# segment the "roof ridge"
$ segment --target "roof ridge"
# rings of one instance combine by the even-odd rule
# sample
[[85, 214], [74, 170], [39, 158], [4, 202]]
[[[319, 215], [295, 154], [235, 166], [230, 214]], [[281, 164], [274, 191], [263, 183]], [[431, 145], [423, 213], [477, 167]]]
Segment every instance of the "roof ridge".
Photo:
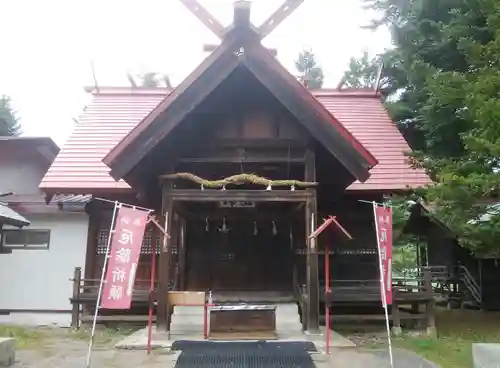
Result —
[[119, 86], [102, 86], [96, 87], [92, 86], [84, 87], [84, 91], [93, 95], [157, 95], [166, 95], [173, 90], [165, 87], [141, 87]]
[[[175, 86], [172, 90], [166, 87], [141, 87], [119, 86], [100, 86], [98, 87], [88, 86], [84, 88], [85, 92], [95, 95], [162, 95], [166, 95], [175, 90]], [[313, 89], [308, 92], [317, 97], [336, 97], [340, 96], [353, 97], [365, 97], [380, 98], [381, 96], [380, 92], [376, 92], [370, 88], [347, 88], [343, 89], [329, 88], [323, 88], [319, 89]]]

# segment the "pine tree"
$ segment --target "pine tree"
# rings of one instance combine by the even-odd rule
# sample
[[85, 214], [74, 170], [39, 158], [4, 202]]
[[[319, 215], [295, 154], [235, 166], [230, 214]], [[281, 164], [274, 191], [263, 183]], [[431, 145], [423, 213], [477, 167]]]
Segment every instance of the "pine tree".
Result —
[[324, 79], [324, 74], [322, 69], [316, 62], [314, 53], [310, 49], [306, 49], [299, 53], [298, 59], [295, 62], [296, 68], [300, 74], [299, 77], [302, 82], [306, 84], [308, 89], [319, 89], [322, 87]]
[[15, 136], [21, 134], [21, 127], [18, 119], [15, 112], [12, 107], [10, 97], [3, 95], [0, 99], [0, 136]]
[[[374, 26], [387, 25], [391, 30], [395, 48], [381, 55], [386, 63], [385, 73], [392, 78], [389, 83], [395, 97], [386, 103], [390, 113], [415, 150], [412, 162], [427, 169], [435, 183], [432, 187], [417, 191], [419, 195], [432, 204], [437, 216], [452, 229], [462, 244], [477, 254], [500, 256], [500, 205], [490, 205], [500, 202], [500, 77], [500, 0], [416, 0], [412, 1], [390, 0], [365, 0], [372, 7], [382, 13], [382, 17], [373, 23]], [[352, 76], [359, 75], [359, 70], [353, 68], [348, 72]], [[370, 65], [364, 69], [367, 74], [374, 73]]]

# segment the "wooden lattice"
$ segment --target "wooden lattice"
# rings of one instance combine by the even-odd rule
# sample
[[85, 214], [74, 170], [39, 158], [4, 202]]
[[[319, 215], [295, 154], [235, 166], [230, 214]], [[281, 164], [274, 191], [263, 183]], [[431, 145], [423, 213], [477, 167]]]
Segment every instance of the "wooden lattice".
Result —
[[[106, 250], [109, 233], [109, 229], [100, 229], [97, 236], [97, 245], [96, 250], [97, 254], [102, 255], [106, 254]], [[152, 246], [154, 234], [153, 229], [148, 229], [145, 233], [141, 250], [141, 255], [148, 254], [152, 254]], [[158, 237], [156, 237], [156, 253], [159, 255], [161, 247], [160, 245], [162, 240]], [[176, 253], [176, 248], [172, 249], [173, 253]]]

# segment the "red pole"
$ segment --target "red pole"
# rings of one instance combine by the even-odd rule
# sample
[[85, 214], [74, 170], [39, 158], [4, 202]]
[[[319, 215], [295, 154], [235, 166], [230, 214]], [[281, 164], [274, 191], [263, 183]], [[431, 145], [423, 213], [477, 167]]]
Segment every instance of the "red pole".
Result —
[[325, 332], [326, 340], [326, 353], [330, 355], [330, 320], [329, 305], [327, 302], [327, 297], [330, 292], [330, 270], [329, 249], [328, 244], [325, 244], [324, 254], [325, 260], [325, 324], [326, 334]]
[[149, 292], [150, 296], [150, 301], [148, 321], [148, 331], [147, 352], [149, 356], [151, 349], [152, 332], [153, 312], [153, 296], [155, 284], [155, 278], [156, 256], [156, 240], [154, 237], [150, 240], [154, 243], [154, 247], [151, 243], [152, 254], [151, 265], [151, 273], [150, 288]]
[[203, 329], [204, 339], [207, 339], [208, 335], [207, 326], [207, 308], [207, 303], [205, 302], [204, 306], [203, 323]]

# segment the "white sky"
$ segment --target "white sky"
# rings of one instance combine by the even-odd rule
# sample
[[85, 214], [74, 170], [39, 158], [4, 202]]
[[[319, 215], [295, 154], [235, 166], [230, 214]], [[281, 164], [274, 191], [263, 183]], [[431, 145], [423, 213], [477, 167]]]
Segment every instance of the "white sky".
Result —
[[[59, 145], [63, 144], [88, 99], [83, 90], [84, 86], [93, 84], [90, 64], [93, 59], [99, 86], [127, 85], [126, 72], [156, 71], [168, 74], [175, 85], [188, 75], [206, 55], [202, 50], [203, 44], [219, 42], [217, 38], [209, 31], [177, 0], [0, 0], [0, 19], [1, 51], [0, 62], [0, 94], [10, 94], [26, 135], [51, 136]], [[275, 30], [264, 42], [266, 46], [278, 49], [278, 58], [291, 72], [295, 73], [293, 61], [302, 48], [311, 46], [326, 74], [325, 87], [334, 87], [340, 79], [351, 56], [359, 56], [365, 49], [373, 55], [390, 46], [390, 35], [384, 30], [374, 32], [361, 29], [375, 15], [361, 7], [362, 0], [305, 0], [304, 4]], [[226, 26], [232, 19], [232, 0], [199, 0], [207, 9]], [[285, 0], [253, 0], [252, 21], [258, 26]]]

